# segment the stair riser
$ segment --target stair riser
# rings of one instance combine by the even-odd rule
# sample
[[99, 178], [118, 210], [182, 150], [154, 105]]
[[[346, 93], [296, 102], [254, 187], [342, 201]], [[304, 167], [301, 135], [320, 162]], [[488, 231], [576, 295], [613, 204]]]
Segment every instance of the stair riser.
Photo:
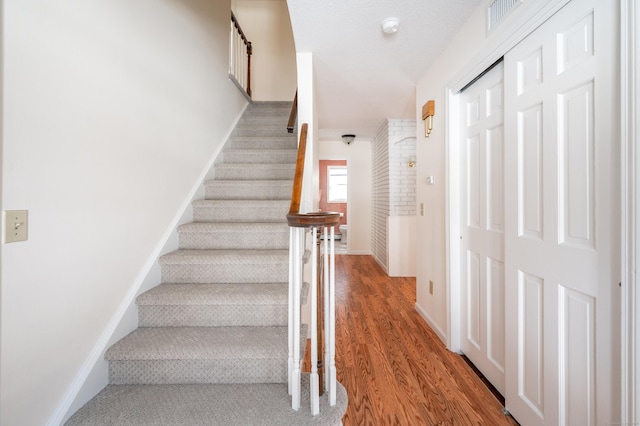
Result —
[[285, 137], [290, 136], [286, 128], [286, 123], [283, 125], [267, 125], [257, 128], [254, 126], [245, 126], [240, 124], [233, 130], [232, 136], [251, 136], [255, 137], [266, 136], [272, 136]]
[[227, 144], [226, 147], [230, 149], [262, 149], [266, 151], [273, 149], [297, 149], [296, 136], [291, 137], [248, 137], [232, 137]]
[[296, 161], [297, 151], [293, 150], [283, 151], [285, 150], [276, 150], [272, 152], [265, 150], [231, 150], [224, 153], [224, 163], [249, 164], [294, 164]]
[[241, 232], [189, 233], [179, 233], [179, 249], [287, 249], [289, 244], [289, 231], [285, 228], [283, 232], [251, 232], [253, 233]]
[[239, 305], [229, 306], [213, 305], [153, 306], [139, 306], [139, 327], [154, 327], [167, 326], [176, 327], [183, 326], [206, 327], [241, 326], [287, 326], [287, 305]]
[[286, 200], [290, 199], [292, 191], [292, 181], [283, 181], [283, 183], [252, 184], [248, 185], [240, 183], [227, 185], [215, 183], [207, 184], [205, 188], [205, 199], [211, 199], [234, 200], [246, 199], [265, 200]]
[[243, 383], [285, 383], [287, 379], [287, 359], [245, 359], [237, 358], [226, 360], [124, 360], [109, 361], [109, 376], [110, 384], [122, 385], [127, 384], [194, 384]]
[[240, 264], [236, 263], [230, 264], [161, 264], [162, 283], [255, 283], [284, 282], [288, 281], [288, 262], [279, 261], [266, 265], [264, 263], [254, 264], [248, 262]]
[[285, 125], [288, 121], [291, 109], [290, 106], [288, 107], [259, 108], [251, 108], [247, 109], [243, 115], [243, 119], [247, 118], [264, 117], [278, 117]]
[[282, 130], [287, 131], [288, 113], [285, 117], [281, 114], [265, 114], [261, 115], [257, 114], [244, 114], [237, 127], [239, 128], [252, 127], [255, 133], [260, 133], [264, 127], [275, 128]]
[[199, 222], [268, 222], [273, 223], [286, 222], [286, 214], [289, 208], [281, 205], [269, 205], [258, 208], [254, 206], [246, 207], [240, 205], [232, 206], [219, 206], [213, 205], [211, 206], [193, 206], [194, 221]]
[[285, 166], [276, 168], [248, 167], [244, 165], [225, 164], [215, 169], [215, 177], [218, 179], [241, 180], [290, 180], [293, 178], [295, 171], [295, 164]]

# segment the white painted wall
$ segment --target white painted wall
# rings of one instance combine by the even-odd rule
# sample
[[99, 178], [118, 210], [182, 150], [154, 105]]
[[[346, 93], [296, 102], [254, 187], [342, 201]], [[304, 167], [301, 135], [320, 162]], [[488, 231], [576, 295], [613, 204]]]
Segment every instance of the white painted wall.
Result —
[[348, 254], [371, 255], [371, 209], [372, 205], [371, 198], [371, 169], [372, 165], [371, 156], [371, 141], [356, 138], [349, 146], [341, 141], [322, 140], [319, 144], [319, 160], [347, 160], [349, 190], [349, 201], [347, 210], [348, 236]]
[[308, 124], [302, 194], [300, 209], [301, 214], [317, 210], [319, 197], [314, 189], [318, 187], [319, 172], [318, 159], [318, 147], [316, 139], [316, 118], [315, 97], [313, 77], [313, 55], [309, 52], [298, 52], [297, 56], [298, 82], [298, 115], [297, 119], [298, 127], [298, 141], [303, 122]]
[[410, 216], [391, 216], [387, 217], [387, 239], [389, 247], [388, 274], [391, 277], [416, 277], [416, 271], [416, 219], [416, 215]]
[[251, 66], [251, 77], [252, 99], [256, 101], [292, 101], [296, 90], [296, 55], [292, 29], [286, 0], [234, 0], [234, 11], [247, 37], [252, 43], [253, 51]]
[[[417, 232], [419, 236], [416, 242], [417, 286], [416, 308], [442, 338], [446, 341], [447, 319], [447, 305], [445, 241], [445, 128], [445, 88], [453, 76], [472, 60], [486, 39], [485, 20], [485, 9], [482, 4], [462, 27], [445, 51], [436, 59], [419, 82], [416, 89], [417, 149], [417, 204], [424, 203], [424, 216], [417, 216]], [[424, 138], [424, 123], [421, 119], [421, 106], [429, 100], [435, 100], [435, 113], [432, 133], [429, 138]], [[426, 176], [435, 176], [434, 185], [426, 185]], [[429, 294], [428, 281], [434, 281], [433, 295]]]
[[229, 0], [197, 0], [137, 1], [113, 0], [49, 2], [42, 0], [5, 0], [2, 23], [4, 41], [2, 187], [3, 209], [29, 209], [29, 241], [3, 246], [2, 255], [0, 339], [0, 425], [57, 424], [124, 313], [182, 213], [246, 103], [228, 77], [228, 42]]

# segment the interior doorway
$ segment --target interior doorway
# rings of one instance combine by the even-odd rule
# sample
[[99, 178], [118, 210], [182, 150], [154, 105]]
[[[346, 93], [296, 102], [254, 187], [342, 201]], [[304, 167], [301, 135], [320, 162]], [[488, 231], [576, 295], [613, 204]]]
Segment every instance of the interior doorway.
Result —
[[347, 160], [319, 160], [319, 209], [322, 211], [329, 211], [341, 213], [340, 224], [339, 228], [335, 230], [336, 234], [336, 242], [335, 249], [336, 254], [346, 254], [348, 250], [348, 182], [349, 182]]

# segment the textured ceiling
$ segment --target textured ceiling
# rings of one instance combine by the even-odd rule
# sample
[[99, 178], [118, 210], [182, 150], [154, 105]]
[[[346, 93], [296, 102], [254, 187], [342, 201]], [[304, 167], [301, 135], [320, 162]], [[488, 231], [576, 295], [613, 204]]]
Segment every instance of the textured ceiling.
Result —
[[[353, 133], [362, 138], [371, 138], [386, 118], [415, 118], [415, 88], [418, 81], [470, 15], [485, 0], [287, 0], [297, 52], [313, 52], [319, 135], [320, 140], [336, 140], [344, 133]], [[381, 22], [388, 17], [397, 17], [400, 23], [398, 32], [390, 35], [382, 32]]]

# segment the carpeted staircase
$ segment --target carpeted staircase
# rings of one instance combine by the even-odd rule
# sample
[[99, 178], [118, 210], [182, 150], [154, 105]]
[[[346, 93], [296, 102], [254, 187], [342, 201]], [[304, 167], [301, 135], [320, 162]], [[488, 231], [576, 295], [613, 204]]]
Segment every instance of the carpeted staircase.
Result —
[[308, 385], [303, 385], [301, 410], [293, 412], [287, 390], [287, 298], [289, 232], [285, 217], [290, 201], [296, 154], [296, 137], [285, 132], [291, 103], [275, 102], [257, 102], [249, 106], [232, 134], [215, 166], [215, 178], [205, 182], [205, 199], [193, 202], [194, 222], [179, 226], [179, 250], [160, 257], [162, 284], [138, 296], [139, 328], [109, 348], [105, 356], [109, 363], [109, 385], [68, 420], [66, 425], [339, 425], [346, 409], [347, 399], [343, 386], [338, 385], [338, 404], [329, 408], [325, 398], [321, 398], [321, 414], [314, 417], [309, 414]]

